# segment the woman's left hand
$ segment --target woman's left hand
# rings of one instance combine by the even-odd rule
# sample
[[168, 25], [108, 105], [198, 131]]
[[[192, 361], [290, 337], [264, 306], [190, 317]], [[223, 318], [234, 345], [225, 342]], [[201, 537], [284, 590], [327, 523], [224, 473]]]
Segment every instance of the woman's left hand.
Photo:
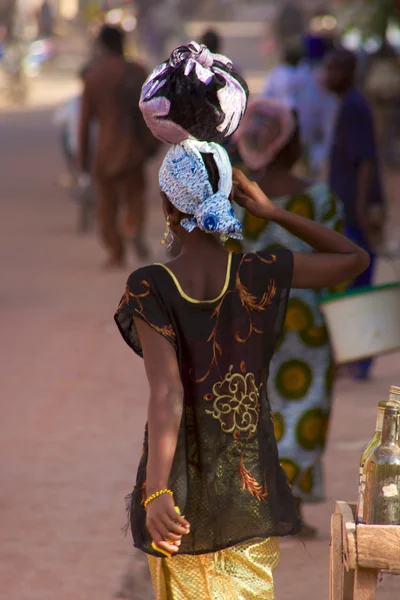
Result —
[[234, 201], [244, 208], [255, 217], [273, 220], [276, 211], [276, 207], [270, 199], [266, 196], [257, 183], [250, 181], [239, 169], [232, 169], [233, 181], [233, 197]]
[[182, 536], [189, 533], [190, 529], [189, 523], [181, 516], [176, 511], [173, 498], [168, 494], [163, 494], [149, 503], [146, 514], [146, 525], [154, 543], [160, 548], [170, 554], [178, 553]]

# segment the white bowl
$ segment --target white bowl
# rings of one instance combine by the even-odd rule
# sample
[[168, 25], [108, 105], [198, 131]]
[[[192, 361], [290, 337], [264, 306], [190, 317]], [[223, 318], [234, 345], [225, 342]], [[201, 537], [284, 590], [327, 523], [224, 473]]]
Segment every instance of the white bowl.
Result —
[[374, 286], [352, 289], [342, 294], [331, 295], [321, 300], [320, 307], [325, 317], [331, 340], [336, 364], [343, 364], [395, 351], [400, 349], [400, 282], [396, 282], [378, 286]]

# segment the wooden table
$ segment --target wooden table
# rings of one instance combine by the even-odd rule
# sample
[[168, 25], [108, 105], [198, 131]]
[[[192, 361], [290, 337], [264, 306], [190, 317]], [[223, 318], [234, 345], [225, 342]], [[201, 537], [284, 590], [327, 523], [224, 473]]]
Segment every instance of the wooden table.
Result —
[[355, 525], [356, 505], [343, 502], [335, 502], [335, 511], [331, 519], [330, 583], [330, 600], [375, 600], [379, 571], [400, 575], [400, 526], [366, 525]]

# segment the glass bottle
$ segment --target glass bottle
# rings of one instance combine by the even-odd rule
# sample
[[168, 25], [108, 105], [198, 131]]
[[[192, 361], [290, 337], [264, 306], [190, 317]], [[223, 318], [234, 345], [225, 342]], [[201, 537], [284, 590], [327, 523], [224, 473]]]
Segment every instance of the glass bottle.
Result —
[[[400, 407], [400, 387], [398, 386], [392, 386], [390, 387], [389, 396], [389, 404], [395, 406]], [[399, 431], [399, 436], [398, 438], [400, 442], [400, 429]]]
[[363, 453], [360, 461], [359, 480], [358, 501], [356, 523], [363, 523], [365, 484], [366, 480], [365, 465], [368, 458], [375, 448], [378, 447], [381, 442], [381, 438], [384, 416], [385, 409], [388, 403], [383, 401], [378, 403], [378, 409], [376, 423], [375, 434], [368, 444]]
[[396, 406], [400, 406], [400, 387], [398, 386], [392, 386], [390, 387], [389, 396], [389, 403], [394, 405]]
[[366, 477], [365, 486], [363, 512], [363, 523], [370, 524], [400, 525], [400, 447], [398, 438], [400, 426], [400, 407], [388, 403], [384, 411], [383, 425], [380, 444], [370, 454], [366, 461], [364, 468]]
[[[387, 402], [383, 401], [378, 403], [378, 410], [375, 433], [372, 439], [368, 444], [360, 460], [359, 481], [359, 491], [356, 522], [359, 523], [363, 523], [364, 498], [366, 477], [365, 464], [369, 456], [373, 451], [381, 442], [381, 437], [385, 407], [389, 404], [395, 406], [400, 406], [400, 386], [391, 386], [389, 392], [389, 401]], [[399, 441], [400, 439], [400, 428], [399, 430]]]

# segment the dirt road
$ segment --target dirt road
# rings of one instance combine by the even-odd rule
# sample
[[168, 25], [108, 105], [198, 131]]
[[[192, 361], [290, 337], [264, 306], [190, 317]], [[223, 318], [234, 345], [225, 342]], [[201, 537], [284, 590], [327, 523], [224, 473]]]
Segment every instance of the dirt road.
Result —
[[[133, 484], [145, 417], [148, 390], [141, 363], [119, 339], [112, 317], [128, 273], [104, 273], [98, 268], [103, 255], [93, 235], [79, 237], [75, 234], [76, 208], [55, 183], [61, 170], [55, 134], [49, 124], [50, 112], [39, 110], [28, 113], [0, 114], [1, 226], [0, 338], [1, 352], [1, 390], [0, 446], [1, 466], [0, 511], [0, 600], [109, 600], [118, 589], [121, 576], [134, 562], [130, 541], [120, 533], [125, 518], [123, 498]], [[329, 520], [333, 499], [356, 499], [358, 458], [373, 432], [376, 402], [386, 397], [389, 384], [399, 382], [399, 355], [378, 360], [375, 379], [368, 385], [356, 385], [348, 381], [339, 381], [326, 465], [328, 499], [325, 504], [307, 509], [308, 518], [320, 527], [320, 538], [304, 547], [296, 540], [285, 540], [277, 580], [277, 599], [324, 600], [328, 599]], [[151, 238], [157, 253], [163, 225], [158, 209], [158, 196], [154, 190], [151, 196]], [[399, 596], [400, 580], [386, 578], [380, 586], [379, 600], [393, 600]], [[141, 562], [136, 564], [137, 600], [150, 598]], [[131, 269], [138, 265], [132, 260]]]

